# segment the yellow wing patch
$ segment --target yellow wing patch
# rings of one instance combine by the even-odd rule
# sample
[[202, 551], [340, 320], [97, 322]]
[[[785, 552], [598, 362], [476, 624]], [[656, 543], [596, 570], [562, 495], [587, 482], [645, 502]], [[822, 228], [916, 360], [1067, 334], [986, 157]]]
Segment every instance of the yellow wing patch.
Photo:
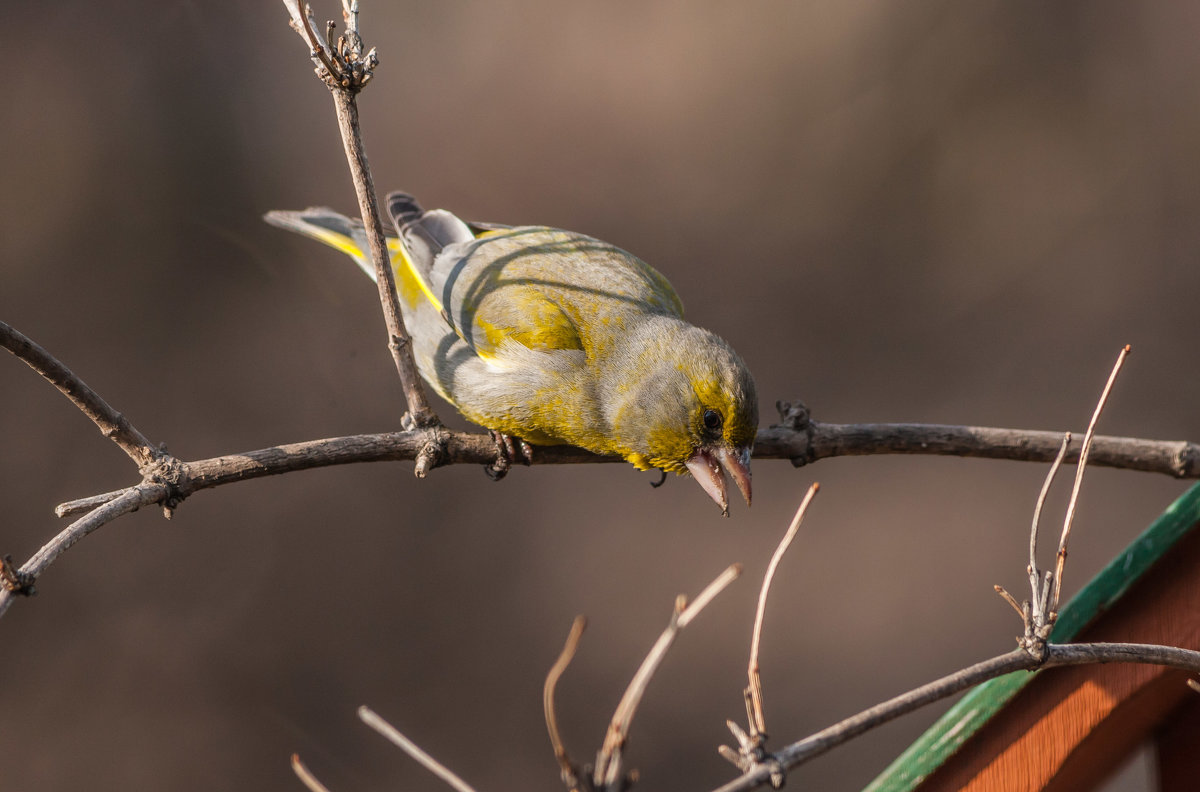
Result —
[[400, 298], [408, 304], [415, 304], [422, 296], [439, 311], [443, 310], [442, 302], [433, 292], [426, 281], [417, 270], [408, 256], [400, 239], [392, 236], [385, 239], [388, 248]]
[[471, 326], [471, 342], [477, 353], [486, 358], [497, 352], [506, 340], [514, 341], [532, 350], [583, 350], [583, 344], [575, 324], [562, 308], [536, 287], [509, 283], [485, 297], [477, 311], [470, 312], [464, 317]]

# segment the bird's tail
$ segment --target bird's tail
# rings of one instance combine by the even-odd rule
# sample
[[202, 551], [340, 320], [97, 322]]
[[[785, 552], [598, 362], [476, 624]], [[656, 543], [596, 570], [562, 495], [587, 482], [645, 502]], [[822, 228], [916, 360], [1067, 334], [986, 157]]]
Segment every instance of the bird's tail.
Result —
[[[377, 273], [370, 259], [365, 230], [361, 220], [349, 218], [327, 207], [313, 207], [300, 211], [273, 210], [264, 214], [264, 220], [272, 225], [302, 234], [349, 255], [364, 273], [374, 281]], [[423, 297], [430, 300], [440, 310], [441, 306], [428, 287], [424, 274], [414, 267], [413, 259], [399, 238], [387, 236], [386, 240], [399, 296], [403, 302], [413, 306]]]
[[412, 195], [401, 192], [391, 192], [386, 199], [387, 210], [400, 234], [406, 251], [418, 270], [425, 272], [431, 270], [434, 259], [449, 245], [472, 241], [476, 236], [468, 224], [447, 210], [423, 210]]

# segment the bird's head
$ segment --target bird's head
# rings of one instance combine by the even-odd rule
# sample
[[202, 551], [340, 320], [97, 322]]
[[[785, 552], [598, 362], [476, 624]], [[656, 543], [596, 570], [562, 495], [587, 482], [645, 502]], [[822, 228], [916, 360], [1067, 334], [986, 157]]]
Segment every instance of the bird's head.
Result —
[[674, 473], [690, 473], [727, 515], [728, 511], [725, 476], [729, 476], [749, 506], [751, 499], [751, 451], [758, 427], [757, 399], [754, 381], [744, 362], [725, 341], [708, 331], [680, 322], [678, 326], [655, 334], [635, 355], [635, 363], [628, 369], [634, 378], [623, 383], [625, 394], [614, 417], [614, 429], [624, 446], [626, 458], [640, 469], [658, 468]]

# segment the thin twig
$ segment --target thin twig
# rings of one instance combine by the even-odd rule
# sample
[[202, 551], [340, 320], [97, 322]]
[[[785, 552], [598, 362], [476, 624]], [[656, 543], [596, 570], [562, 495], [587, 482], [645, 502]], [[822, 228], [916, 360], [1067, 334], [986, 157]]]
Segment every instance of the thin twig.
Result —
[[0, 321], [0, 344], [42, 376], [66, 396], [90, 419], [100, 428], [101, 432], [119, 446], [140, 468], [156, 460], [157, 452], [153, 444], [120, 413], [115, 410], [101, 397], [67, 367], [42, 347], [6, 323]]
[[[1036, 549], [1039, 530], [1040, 520], [1044, 504], [1057, 473], [1061, 466], [1072, 437], [1071, 432], [1066, 432], [1063, 437], [1059, 452], [1050, 468], [1044, 481], [1035, 505], [1032, 521], [1029, 549], [1029, 565], [1027, 569], [1031, 588], [1031, 604], [1033, 616], [1039, 618], [1044, 615], [1041, 611], [1042, 605], [1042, 599], [1039, 592], [1042, 587], [1040, 581], [1041, 575], [1036, 563]], [[1018, 613], [1022, 612], [1018, 606]]]
[[330, 792], [308, 769], [300, 759], [298, 754], [293, 754], [291, 758], [291, 766], [293, 771], [298, 778], [311, 792]]
[[1075, 513], [1078, 498], [1089, 454], [1092, 444], [1096, 425], [1105, 406], [1112, 388], [1125, 360], [1131, 351], [1131, 346], [1125, 345], [1119, 354], [1094, 411], [1084, 439], [1073, 487], [1067, 509], [1057, 555], [1053, 589], [1053, 597], [1047, 613], [1056, 613], [1059, 605], [1063, 575], [1067, 553], [1067, 547]]
[[[75, 543], [100, 527], [122, 515], [148, 505], [159, 502], [168, 496], [169, 488], [164, 484], [141, 484], [131, 488], [112, 501], [95, 509], [74, 522], [58, 534], [16, 571], [19, 580], [28, 582], [22, 585], [29, 585], [39, 577], [45, 569]], [[11, 605], [15, 592], [7, 588], [0, 588], [0, 617], [4, 614]]]
[[678, 598], [668, 626], [653, 646], [629, 684], [614, 713], [596, 764], [593, 776], [596, 786], [602, 789], [612, 789], [617, 787], [621, 771], [621, 751], [627, 739], [632, 720], [649, 683], [679, 632], [691, 622], [707, 604], [740, 575], [741, 565], [735, 564], [726, 569], [689, 604], [683, 594]]
[[752, 732], [751, 736], [766, 733], [765, 716], [763, 709], [761, 681], [759, 662], [759, 650], [766, 603], [770, 587], [777, 568], [784, 554], [794, 539], [810, 503], [819, 489], [819, 484], [814, 482], [807, 492], [784, 536], [777, 547], [768, 565], [759, 595], [752, 635], [748, 671], [748, 694], [751, 711], [750, 725]]
[[575, 769], [571, 762], [558, 729], [554, 696], [558, 681], [574, 657], [586, 626], [586, 618], [581, 615], [575, 618], [561, 653], [547, 674], [543, 691], [544, 717], [555, 757], [560, 767], [562, 780], [569, 790], [574, 791], [578, 784]]
[[[796, 767], [866, 732], [905, 714], [979, 684], [1014, 671], [1077, 665], [1120, 662], [1159, 665], [1200, 673], [1200, 652], [1165, 646], [1139, 644], [1099, 643], [1095, 644], [1047, 644], [1047, 658], [1041, 665], [1021, 648], [966, 668], [883, 702], [787, 746], [773, 755], [787, 768]], [[770, 767], [763, 766], [718, 788], [715, 792], [743, 792], [770, 784]]]
[[359, 718], [378, 733], [402, 749], [411, 757], [458, 792], [476, 792], [472, 787], [410, 740], [393, 726], [366, 706], [360, 706], [357, 711]]

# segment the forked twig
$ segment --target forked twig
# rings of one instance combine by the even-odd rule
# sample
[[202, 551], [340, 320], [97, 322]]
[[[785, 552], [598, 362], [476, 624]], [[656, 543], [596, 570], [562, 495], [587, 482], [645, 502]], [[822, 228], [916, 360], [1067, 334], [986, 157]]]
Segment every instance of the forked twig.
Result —
[[29, 592], [33, 584], [46, 568], [75, 543], [107, 523], [127, 513], [159, 501], [166, 496], [168, 486], [160, 484], [141, 484], [127, 490], [120, 496], [78, 519], [57, 535], [17, 570], [9, 569], [9, 577], [13, 582], [6, 586], [0, 586], [0, 617], [4, 614], [11, 605], [15, 595]]
[[393, 726], [366, 706], [360, 706], [357, 711], [358, 717], [378, 733], [402, 749], [411, 757], [458, 792], [476, 792], [472, 787], [410, 740]]
[[605, 790], [619, 790], [628, 787], [627, 779], [622, 776], [621, 757], [633, 717], [651, 679], [680, 631], [688, 625], [710, 601], [741, 574], [741, 564], [734, 564], [727, 568], [715, 579], [689, 604], [684, 595], [678, 596], [669, 624], [649, 652], [628, 686], [614, 713], [602, 747], [598, 754], [593, 779], [595, 788]]
[[727, 720], [726, 724], [737, 742], [737, 749], [724, 745], [717, 747], [720, 755], [745, 773], [750, 773], [762, 766], [769, 767], [772, 787], [779, 788], [784, 784], [784, 769], [776, 759], [768, 754], [765, 748], [766, 727], [759, 660], [759, 651], [767, 597], [779, 563], [797, 534], [808, 507], [820, 486], [815, 481], [805, 495], [791, 523], [770, 559], [759, 594], [751, 640], [750, 655], [747, 672], [748, 684], [743, 691], [747, 714], [748, 730], [743, 730], [735, 721]]
[[1083, 478], [1095, 434], [1095, 429], [1123, 363], [1132, 349], [1127, 344], [1120, 352], [1095, 408], [1087, 429], [1079, 455], [1074, 483], [1064, 519], [1054, 570], [1044, 572], [1037, 567], [1036, 550], [1041, 516], [1044, 504], [1053, 481], [1066, 455], [1071, 439], [1071, 433], [1064, 434], [1058, 454], [1047, 474], [1035, 505], [1030, 534], [1028, 575], [1032, 598], [1021, 604], [1001, 586], [994, 586], [995, 590], [1017, 611], [1023, 621], [1024, 633], [1018, 640], [1018, 645], [1036, 659], [1045, 659], [1047, 643], [1057, 617], [1069, 538]]

